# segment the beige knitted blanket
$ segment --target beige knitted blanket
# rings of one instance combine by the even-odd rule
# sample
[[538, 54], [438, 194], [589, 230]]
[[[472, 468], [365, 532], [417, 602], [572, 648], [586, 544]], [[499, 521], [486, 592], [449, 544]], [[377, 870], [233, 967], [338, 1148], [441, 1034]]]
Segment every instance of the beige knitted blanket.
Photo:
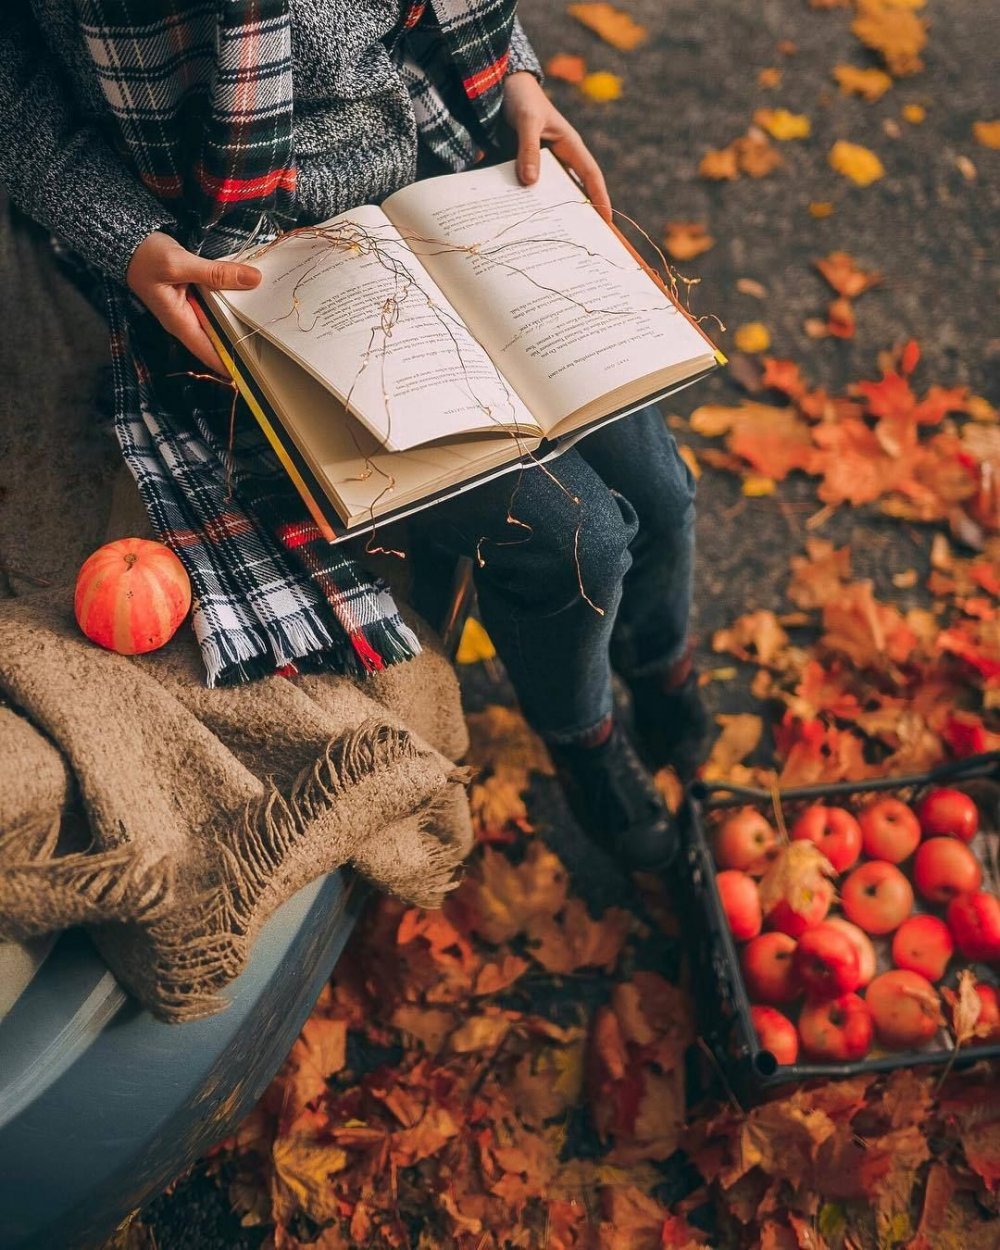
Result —
[[[333, 675], [269, 678], [238, 689], [206, 689], [196, 644], [186, 625], [167, 647], [146, 657], [125, 658], [97, 649], [80, 635], [72, 615], [72, 576], [85, 555], [106, 538], [145, 531], [128, 475], [118, 481], [119, 506], [107, 524], [117, 455], [109, 439], [96, 433], [92, 394], [103, 345], [86, 307], [60, 279], [38, 243], [0, 215], [0, 316], [13, 333], [0, 339], [0, 816], [0, 942], [21, 939], [83, 923], [115, 974], [161, 1019], [179, 1021], [211, 1013], [226, 1005], [220, 991], [243, 967], [260, 926], [279, 904], [316, 876], [349, 864], [379, 887], [427, 907], [441, 901], [472, 841], [460, 759], [467, 745], [455, 675], [424, 626], [410, 618], [425, 647], [423, 656], [358, 684]], [[45, 355], [37, 351], [38, 325], [47, 327]]]

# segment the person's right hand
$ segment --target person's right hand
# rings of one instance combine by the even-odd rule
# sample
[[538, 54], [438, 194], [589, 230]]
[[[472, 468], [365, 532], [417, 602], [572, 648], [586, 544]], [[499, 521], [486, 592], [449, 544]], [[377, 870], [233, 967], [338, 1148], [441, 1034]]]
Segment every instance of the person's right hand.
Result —
[[187, 300], [188, 284], [197, 283], [215, 290], [252, 289], [261, 281], [261, 271], [245, 264], [202, 258], [188, 251], [167, 234], [157, 231], [147, 236], [133, 253], [126, 275], [127, 285], [164, 328], [210, 369], [225, 377], [229, 375]]

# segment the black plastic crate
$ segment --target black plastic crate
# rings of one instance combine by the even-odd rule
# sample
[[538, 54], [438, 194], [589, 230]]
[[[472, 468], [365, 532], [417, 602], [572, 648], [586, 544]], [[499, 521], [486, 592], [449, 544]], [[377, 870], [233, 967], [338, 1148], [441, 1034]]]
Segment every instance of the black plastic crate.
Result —
[[[820, 1078], [827, 1080], [912, 1066], [943, 1065], [951, 1058], [955, 1044], [945, 1029], [924, 1049], [909, 1051], [879, 1051], [862, 1060], [840, 1063], [797, 1062], [791, 1065], [778, 1064], [773, 1055], [760, 1047], [750, 1014], [750, 1002], [743, 981], [736, 943], [728, 927], [715, 881], [716, 867], [710, 846], [708, 829], [713, 812], [747, 806], [757, 807], [775, 824], [774, 803], [779, 798], [786, 825], [790, 828], [801, 809], [816, 801], [856, 809], [870, 796], [892, 795], [912, 804], [930, 787], [947, 786], [965, 791], [975, 800], [980, 812], [980, 831], [972, 845], [985, 869], [983, 888], [999, 892], [996, 839], [1000, 836], [1000, 751], [966, 758], [921, 775], [793, 788], [775, 793], [757, 788], [695, 782], [688, 790], [682, 810], [685, 873], [680, 901], [692, 964], [692, 980], [700, 1033], [732, 1091], [747, 1106], [782, 1086]], [[979, 1060], [1000, 1058], [1000, 1042], [965, 1044], [954, 1058], [955, 1067], [965, 1067]], [[975, 963], [974, 968], [978, 981], [1000, 985], [996, 969]], [[873, 939], [879, 959], [879, 972], [889, 967], [884, 948], [891, 939]], [[951, 968], [940, 985], [956, 985], [958, 968]]]

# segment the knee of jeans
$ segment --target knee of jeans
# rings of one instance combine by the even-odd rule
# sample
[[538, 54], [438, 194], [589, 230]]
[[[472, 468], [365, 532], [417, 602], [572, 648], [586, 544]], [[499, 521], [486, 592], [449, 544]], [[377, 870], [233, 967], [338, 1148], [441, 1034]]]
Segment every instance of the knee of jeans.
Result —
[[612, 489], [598, 499], [588, 500], [580, 520], [576, 544], [576, 570], [583, 592], [599, 606], [606, 608], [616, 594], [631, 563], [630, 546], [637, 533], [639, 522], [633, 506], [625, 496]]

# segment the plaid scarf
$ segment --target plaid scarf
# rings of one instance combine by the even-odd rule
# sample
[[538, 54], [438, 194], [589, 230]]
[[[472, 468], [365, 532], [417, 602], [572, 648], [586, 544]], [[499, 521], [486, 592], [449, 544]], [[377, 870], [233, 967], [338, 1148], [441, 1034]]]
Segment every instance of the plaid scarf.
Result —
[[[327, 668], [359, 675], [419, 653], [418, 639], [401, 620], [387, 588], [340, 547], [326, 543], [244, 410], [231, 421], [231, 396], [220, 384], [190, 378], [191, 360], [127, 291], [107, 284], [115, 382], [116, 432], [155, 531], [179, 556], [191, 577], [195, 599], [193, 621], [211, 685], [228, 684], [277, 670]], [[144, 184], [177, 215], [184, 245], [207, 256], [229, 252], [265, 219], [274, 233], [296, 223], [289, 0], [77, 0], [82, 32], [117, 127], [121, 147]], [[481, 154], [472, 129], [490, 135], [500, 107], [517, 0], [411, 0], [401, 23], [415, 47], [402, 66], [424, 141], [452, 168], [463, 169]]]

